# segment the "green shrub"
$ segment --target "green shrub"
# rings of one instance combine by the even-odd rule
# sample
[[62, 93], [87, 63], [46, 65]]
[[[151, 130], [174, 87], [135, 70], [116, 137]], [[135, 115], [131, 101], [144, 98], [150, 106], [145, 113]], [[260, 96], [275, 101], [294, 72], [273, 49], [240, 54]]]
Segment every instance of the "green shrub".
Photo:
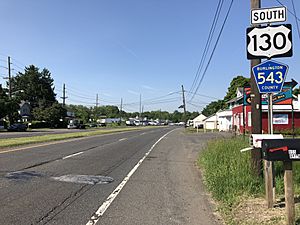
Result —
[[32, 121], [30, 127], [31, 128], [49, 128], [50, 126], [50, 124], [46, 122], [40, 121]]

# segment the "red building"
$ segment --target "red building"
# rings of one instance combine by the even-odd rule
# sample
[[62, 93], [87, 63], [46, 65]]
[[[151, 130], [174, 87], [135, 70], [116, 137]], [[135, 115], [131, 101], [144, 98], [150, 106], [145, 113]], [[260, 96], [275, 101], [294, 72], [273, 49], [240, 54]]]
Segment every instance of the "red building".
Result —
[[[274, 131], [291, 130], [294, 128], [300, 128], [300, 103], [297, 97], [292, 95], [292, 89], [287, 87], [288, 88], [283, 88], [282, 92], [278, 93], [273, 96], [273, 127]], [[233, 99], [228, 102], [232, 111], [232, 121], [233, 129], [240, 133], [244, 133], [244, 128], [246, 132], [251, 132], [251, 111], [250, 88], [242, 89], [244, 88], [238, 88], [237, 93], [237, 97]], [[268, 108], [266, 96], [262, 94], [262, 125], [263, 133], [268, 133]]]

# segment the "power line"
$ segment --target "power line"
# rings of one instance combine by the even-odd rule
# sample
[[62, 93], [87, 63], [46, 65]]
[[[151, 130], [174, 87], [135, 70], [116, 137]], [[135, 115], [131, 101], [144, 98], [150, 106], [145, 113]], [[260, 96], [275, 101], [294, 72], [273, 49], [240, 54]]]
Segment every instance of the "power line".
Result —
[[[211, 53], [210, 57], [203, 73], [199, 83], [195, 91], [195, 93], [197, 93], [199, 88], [201, 85], [211, 61], [217, 46], [220, 38], [225, 26], [227, 20], [233, 4], [233, 0], [231, 0], [231, 2], [227, 12], [221, 28], [216, 41], [213, 49]], [[190, 102], [195, 96], [195, 94], [193, 94], [192, 99], [191, 97]]]
[[[157, 100], [159, 100], [172, 95], [180, 93], [180, 91], [174, 91], [176, 92], [172, 92], [165, 95], [149, 99], [144, 100], [143, 103], [151, 102]], [[139, 100], [138, 102], [133, 102], [125, 104], [127, 105], [136, 105], [140, 103]]]
[[204, 51], [201, 58], [200, 62], [197, 69], [196, 75], [193, 82], [191, 87], [190, 90], [191, 92], [195, 88], [197, 83], [205, 61], [214, 33], [217, 23], [219, 19], [220, 13], [223, 5], [223, 1], [219, 0], [215, 13], [212, 25], [211, 26], [207, 41], [205, 46]]
[[[187, 93], [196, 95], [197, 96], [208, 98], [216, 100], [219, 100], [219, 98], [211, 96], [200, 94], [199, 94], [195, 92], [186, 91]], [[192, 101], [192, 99], [188, 101], [188, 102]]]
[[[287, 8], [287, 11], [294, 16], [296, 20], [300, 21], [300, 19], [295, 15], [297, 14], [295, 14]], [[280, 5], [285, 7], [285, 5], [278, 0], [274, 0], [280, 4]]]
[[300, 40], [300, 33], [298, 20], [296, 19], [297, 17], [296, 10], [295, 9], [294, 0], [292, 0], [292, 5], [295, 17], [297, 29], [299, 38]]

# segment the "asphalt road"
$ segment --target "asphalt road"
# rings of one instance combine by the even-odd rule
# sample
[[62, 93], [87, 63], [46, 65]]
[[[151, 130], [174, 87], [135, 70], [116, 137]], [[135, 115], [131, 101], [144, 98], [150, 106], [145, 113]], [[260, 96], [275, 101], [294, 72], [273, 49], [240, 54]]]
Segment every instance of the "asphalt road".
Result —
[[209, 139], [223, 136], [217, 133], [195, 134], [185, 134], [182, 129], [164, 128], [136, 131], [92, 137], [39, 147], [21, 148], [0, 151], [0, 224], [12, 225], [43, 224], [66, 224], [70, 225], [89, 224], [105, 224], [109, 225], [120, 224], [130, 225], [141, 224], [219, 224], [213, 215], [211, 206], [204, 191], [199, 172], [195, 165], [195, 161], [199, 151]]

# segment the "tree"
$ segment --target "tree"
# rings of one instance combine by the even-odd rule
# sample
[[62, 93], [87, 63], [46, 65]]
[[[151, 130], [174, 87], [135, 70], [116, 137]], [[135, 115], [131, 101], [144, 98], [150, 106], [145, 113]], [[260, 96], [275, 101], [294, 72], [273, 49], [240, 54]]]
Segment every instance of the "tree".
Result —
[[15, 93], [15, 99], [22, 100], [30, 102], [31, 107], [34, 108], [38, 107], [45, 108], [49, 107], [56, 102], [56, 95], [54, 92], [53, 80], [51, 77], [51, 73], [47, 69], [43, 69], [40, 73], [39, 69], [33, 65], [28, 66], [30, 67], [25, 67], [24, 73], [20, 72], [14, 77], [11, 80], [12, 93], [16, 92]]
[[19, 119], [19, 115], [17, 112], [18, 108], [19, 110], [19, 105], [17, 100], [13, 98], [9, 98], [7, 94], [8, 90], [2, 88], [1, 84], [0, 86], [0, 119], [4, 118], [8, 116], [10, 123], [12, 123], [17, 120]]
[[7, 106], [8, 97], [4, 91], [1, 85], [0, 86], [0, 119], [6, 116], [8, 111]]
[[209, 104], [203, 109], [202, 114], [206, 116], [209, 116], [217, 112], [221, 109], [224, 109], [225, 108], [225, 104], [224, 100], [217, 100], [219, 101], [214, 101]]
[[246, 86], [250, 84], [250, 78], [246, 78], [242, 76], [238, 76], [234, 78], [233, 79], [230, 84], [228, 88], [228, 90], [225, 97], [224, 96], [224, 101], [226, 102], [235, 97], [236, 97], [236, 91], [238, 87], [242, 87]]
[[300, 88], [295, 88], [293, 91], [293, 95], [298, 96], [300, 93]]
[[67, 105], [66, 107], [68, 111], [73, 112], [74, 112], [76, 118], [82, 119], [83, 123], [88, 123], [90, 118], [91, 118], [92, 114], [92, 113], [91, 109], [85, 106], [81, 105]]
[[183, 121], [183, 113], [182, 113], [177, 110], [176, 110], [172, 113], [171, 117], [171, 121], [175, 123]]
[[49, 123], [50, 123], [51, 127], [55, 127], [65, 118], [66, 114], [66, 109], [62, 107], [62, 105], [57, 102], [55, 102], [50, 106], [45, 108], [39, 107], [34, 108], [32, 113], [33, 113], [34, 118], [35, 118], [40, 121], [45, 121]]

